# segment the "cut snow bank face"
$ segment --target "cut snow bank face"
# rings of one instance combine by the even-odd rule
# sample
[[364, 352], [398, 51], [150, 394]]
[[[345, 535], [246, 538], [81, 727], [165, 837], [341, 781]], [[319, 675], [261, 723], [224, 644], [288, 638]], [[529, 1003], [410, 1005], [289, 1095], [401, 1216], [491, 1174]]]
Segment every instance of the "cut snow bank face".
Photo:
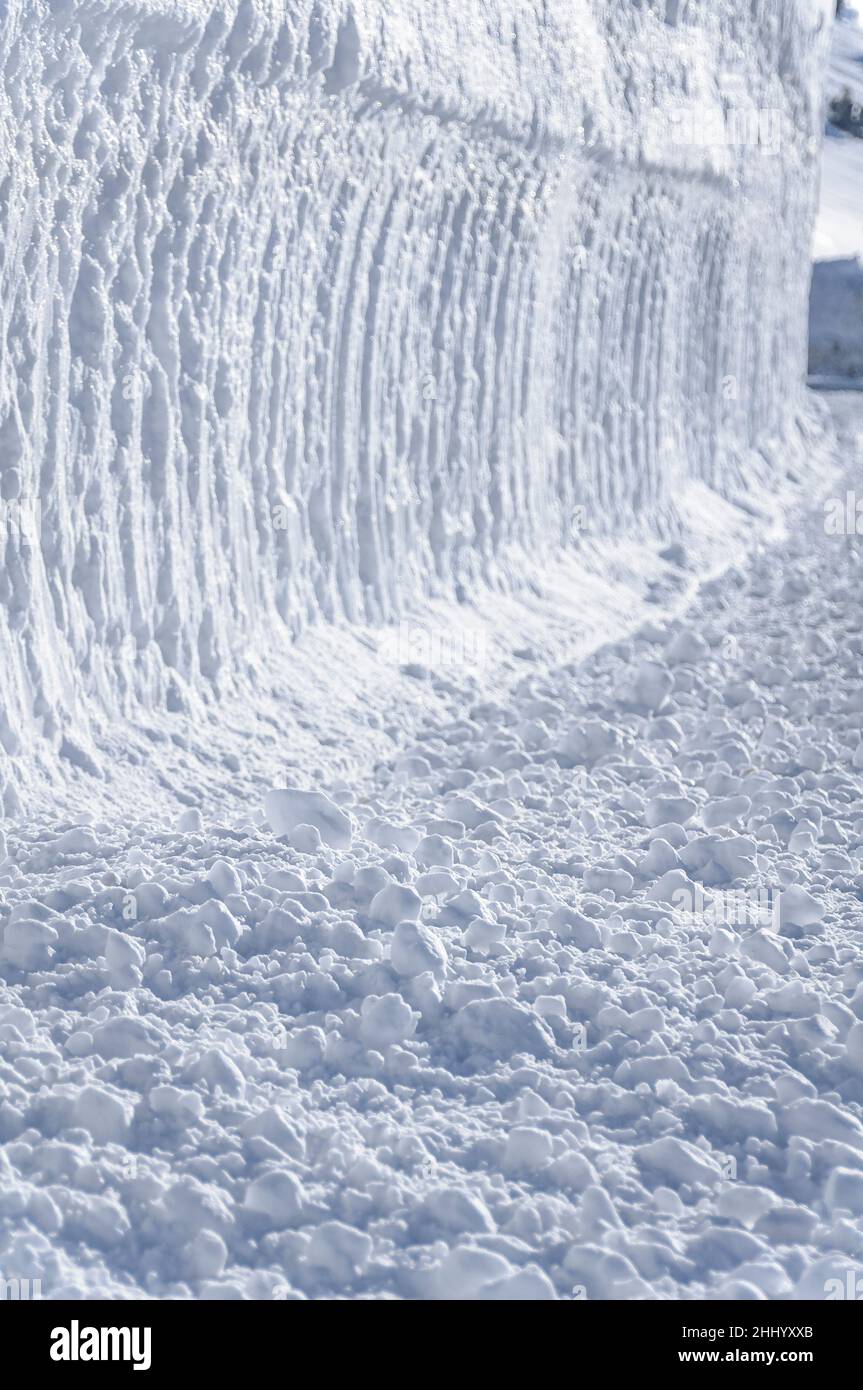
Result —
[[805, 0], [674, 0], [621, 6], [617, 0], [260, 0], [8, 3], [0, 33], [2, 251], [0, 397], [0, 742], [6, 758], [48, 742], [86, 770], [92, 720], [166, 706], [250, 672], [311, 619], [386, 622], [417, 600], [509, 585], [589, 530], [600, 535], [667, 516], [689, 479], [731, 494], [787, 463], [803, 402], [808, 248], [815, 176], [824, 9]]

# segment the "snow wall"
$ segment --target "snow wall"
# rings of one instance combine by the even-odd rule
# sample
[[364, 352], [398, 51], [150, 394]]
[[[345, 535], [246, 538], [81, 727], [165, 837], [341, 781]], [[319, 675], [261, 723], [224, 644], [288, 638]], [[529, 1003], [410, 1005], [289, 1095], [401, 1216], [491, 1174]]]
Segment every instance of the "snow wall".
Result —
[[46, 738], [58, 748], [88, 709], [170, 708], [180, 689], [222, 688], [313, 619], [381, 623], [426, 597], [510, 586], [589, 528], [597, 534], [661, 525], [693, 478], [729, 495], [785, 466], [799, 443], [805, 366], [808, 257], [820, 129], [820, 70], [829, 0], [180, 0], [8, 0], [0, 5], [0, 342], [0, 740], [9, 761]]

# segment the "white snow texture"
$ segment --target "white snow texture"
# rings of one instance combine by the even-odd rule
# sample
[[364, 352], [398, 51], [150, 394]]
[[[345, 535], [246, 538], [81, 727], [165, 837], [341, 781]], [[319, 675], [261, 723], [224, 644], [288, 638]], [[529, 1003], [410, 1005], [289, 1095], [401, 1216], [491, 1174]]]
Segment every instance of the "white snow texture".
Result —
[[[843, 479], [804, 391], [809, 256], [823, 102], [819, 93], [830, 0], [0, 0], [0, 1283], [39, 1281], [45, 1298], [548, 1300], [822, 1299], [863, 1287], [863, 629], [859, 609], [863, 548], [852, 484], [860, 408], [837, 394], [830, 406], [852, 471]], [[422, 653], [410, 646], [416, 615], [435, 624]]]
[[[426, 596], [461, 596], [483, 581], [504, 589], [577, 539], [584, 508], [596, 533], [669, 520], [692, 478], [730, 495], [786, 466], [797, 445], [806, 331], [805, 247], [813, 214], [825, 4], [806, 0], [535, 0], [231, 0], [109, 4], [106, 0], [11, 0], [2, 6], [0, 373], [0, 626], [2, 778], [16, 777], [10, 756], [42, 746], [87, 769], [92, 718], [182, 706], [185, 692], [252, 675], [265, 653], [315, 619], [383, 622]], [[718, 142], [680, 132], [725, 110], [742, 115], [761, 138]]]

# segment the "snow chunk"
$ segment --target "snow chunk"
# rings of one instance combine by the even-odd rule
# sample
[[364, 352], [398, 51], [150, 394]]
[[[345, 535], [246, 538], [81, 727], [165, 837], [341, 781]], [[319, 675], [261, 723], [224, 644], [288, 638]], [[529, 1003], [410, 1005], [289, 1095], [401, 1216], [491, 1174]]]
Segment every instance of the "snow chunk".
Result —
[[660, 708], [664, 703], [673, 688], [674, 680], [666, 667], [652, 661], [644, 661], [638, 668], [632, 680], [627, 697], [629, 703], [651, 712]]
[[368, 1235], [342, 1222], [334, 1220], [323, 1223], [314, 1230], [306, 1254], [307, 1263], [312, 1266], [328, 1273], [338, 1285], [352, 1284], [366, 1269], [372, 1252], [372, 1241]]
[[665, 652], [666, 659], [673, 665], [684, 664], [698, 664], [706, 660], [709, 656], [709, 649], [706, 642], [701, 634], [691, 628], [682, 628], [672, 639], [666, 647]]
[[863, 1075], [863, 1020], [851, 1025], [845, 1041], [845, 1059], [851, 1070]]
[[775, 972], [784, 974], [789, 972], [789, 964], [779, 939], [772, 933], [765, 930], [760, 930], [747, 935], [741, 946], [741, 955], [765, 965]]
[[645, 806], [645, 823], [650, 830], [669, 824], [686, 825], [694, 816], [698, 808], [697, 803], [690, 798], [683, 796], [659, 796], [649, 799]]
[[368, 914], [371, 920], [393, 928], [403, 921], [416, 921], [419, 917], [422, 906], [422, 901], [418, 894], [411, 888], [393, 882], [388, 884], [375, 894], [370, 905]]
[[485, 954], [495, 950], [502, 945], [505, 939], [506, 929], [505, 924], [490, 920], [483, 917], [476, 917], [468, 924], [463, 933], [463, 939], [466, 946], [477, 953]]
[[793, 925], [802, 928], [811, 927], [821, 922], [825, 914], [825, 907], [807, 891], [798, 885], [794, 884], [782, 890], [779, 896], [779, 914], [781, 926]]
[[285, 1062], [289, 1067], [304, 1070], [320, 1065], [324, 1059], [326, 1051], [326, 1036], [322, 1029], [316, 1026], [293, 1029], [287, 1036], [282, 1053]]
[[457, 1234], [468, 1232], [491, 1233], [496, 1228], [487, 1207], [476, 1195], [457, 1187], [445, 1187], [434, 1190], [425, 1197], [414, 1215], [413, 1223], [420, 1229], [426, 1224]]
[[49, 964], [54, 954], [54, 946], [60, 937], [57, 930], [48, 924], [35, 920], [22, 919], [7, 921], [2, 940], [2, 958], [14, 966], [25, 971], [36, 970]]
[[168, 1116], [174, 1121], [186, 1125], [198, 1120], [202, 1117], [204, 1108], [202, 1099], [196, 1092], [179, 1088], [172, 1085], [161, 1085], [155, 1087], [150, 1091], [148, 1099], [151, 1107], [156, 1113]]
[[227, 1248], [223, 1239], [218, 1233], [204, 1229], [196, 1234], [191, 1241], [186, 1252], [186, 1266], [191, 1277], [199, 1279], [217, 1278], [223, 1273], [227, 1260]]
[[93, 1030], [93, 1052], [107, 1060], [151, 1054], [158, 1050], [158, 1041], [152, 1030], [140, 1018], [128, 1017], [118, 1017], [107, 1021]]
[[414, 851], [414, 858], [418, 866], [425, 868], [439, 867], [446, 868], [452, 867], [454, 863], [454, 849], [450, 840], [438, 834], [431, 834], [423, 837], [417, 845]]
[[291, 1172], [285, 1169], [278, 1169], [267, 1172], [249, 1184], [245, 1194], [244, 1205], [246, 1210], [263, 1219], [271, 1229], [280, 1229], [294, 1224], [302, 1213], [304, 1198], [303, 1188], [298, 1178]]
[[324, 793], [303, 791], [295, 788], [270, 790], [265, 799], [265, 814], [276, 836], [286, 836], [296, 827], [302, 825], [312, 825], [318, 832], [323, 842], [335, 850], [343, 851], [349, 848], [352, 842], [353, 826], [350, 816], [342, 810]]
[[75, 1124], [89, 1133], [96, 1143], [124, 1143], [128, 1135], [132, 1119], [133, 1107], [125, 1098], [96, 1085], [84, 1085], [76, 1095], [74, 1106]]
[[837, 1168], [830, 1175], [826, 1184], [824, 1197], [826, 1206], [830, 1211], [843, 1210], [850, 1212], [854, 1216], [863, 1216], [863, 1172], [845, 1168]]
[[688, 1184], [714, 1186], [721, 1181], [722, 1175], [719, 1165], [701, 1149], [689, 1142], [672, 1136], [666, 1136], [642, 1146], [636, 1150], [636, 1160], [641, 1168], [657, 1172], [674, 1184]]
[[430, 928], [414, 922], [405, 921], [397, 924], [394, 930], [390, 950], [390, 957], [393, 968], [401, 977], [410, 978], [430, 970], [435, 977], [441, 979], [446, 975], [447, 953], [442, 943]]
[[367, 1047], [377, 1050], [403, 1041], [413, 1035], [420, 1017], [419, 1013], [413, 1011], [401, 995], [393, 993], [380, 996], [369, 996], [364, 999], [361, 1010], [361, 1036]]
[[758, 1186], [735, 1182], [729, 1184], [719, 1193], [716, 1203], [717, 1215], [727, 1220], [737, 1222], [747, 1227], [752, 1227], [765, 1213], [778, 1204], [780, 1199], [771, 1190]]
[[483, 1297], [485, 1287], [498, 1281], [510, 1278], [514, 1272], [509, 1262], [500, 1254], [473, 1246], [464, 1245], [453, 1248], [432, 1272], [434, 1294], [438, 1299], [471, 1300]]
[[804, 1097], [782, 1108], [778, 1117], [780, 1128], [786, 1135], [794, 1135], [815, 1141], [830, 1140], [847, 1145], [863, 1153], [863, 1126], [850, 1114], [846, 1114], [831, 1102]]
[[546, 1024], [531, 1010], [513, 1000], [493, 998], [472, 1000], [455, 1015], [454, 1032], [466, 1049], [489, 1052], [502, 1060], [522, 1052], [539, 1058], [550, 1055], [554, 1050], [554, 1038]]
[[528, 1265], [523, 1269], [485, 1285], [481, 1295], [483, 1300], [520, 1301], [552, 1301], [557, 1299], [555, 1288], [548, 1276], [536, 1265]]
[[232, 894], [239, 894], [242, 890], [242, 882], [235, 866], [226, 860], [216, 860], [208, 871], [207, 880], [212, 886], [217, 897], [224, 898]]
[[549, 1162], [553, 1153], [553, 1145], [551, 1136], [548, 1132], [529, 1126], [517, 1126], [510, 1131], [507, 1141], [503, 1161], [505, 1171], [513, 1173], [529, 1173], [545, 1167]]

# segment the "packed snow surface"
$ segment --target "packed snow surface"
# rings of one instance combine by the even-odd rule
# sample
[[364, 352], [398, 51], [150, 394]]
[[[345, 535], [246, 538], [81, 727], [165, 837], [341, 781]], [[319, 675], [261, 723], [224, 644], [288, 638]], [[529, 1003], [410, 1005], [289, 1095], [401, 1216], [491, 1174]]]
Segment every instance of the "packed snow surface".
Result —
[[0, 202], [3, 224], [0, 276], [0, 498], [2, 505], [0, 776], [13, 783], [38, 759], [42, 775], [106, 775], [127, 753], [116, 727], [159, 708], [203, 718], [231, 690], [269, 691], [271, 661], [311, 619], [381, 623], [422, 599], [521, 586], [592, 532], [671, 523], [695, 481], [728, 495], [780, 474], [798, 453], [806, 324], [805, 254], [814, 208], [826, 3], [762, 0], [555, 0], [526, 4], [505, 0], [136, 0], [7, 0], [0, 32]]

